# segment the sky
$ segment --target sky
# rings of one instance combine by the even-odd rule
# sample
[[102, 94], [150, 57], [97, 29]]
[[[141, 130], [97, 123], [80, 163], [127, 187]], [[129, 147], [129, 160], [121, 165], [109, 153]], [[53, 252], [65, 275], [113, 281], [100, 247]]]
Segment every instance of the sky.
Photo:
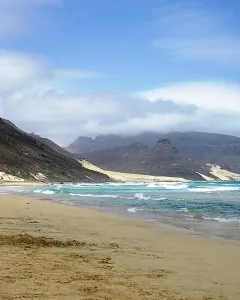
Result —
[[99, 134], [132, 134], [148, 131], [166, 132], [175, 131], [201, 131], [231, 134], [240, 136], [240, 0], [120, 0], [0, 0], [0, 116], [9, 119], [22, 129], [51, 139], [61, 145], [67, 145], [80, 136], [95, 136]]

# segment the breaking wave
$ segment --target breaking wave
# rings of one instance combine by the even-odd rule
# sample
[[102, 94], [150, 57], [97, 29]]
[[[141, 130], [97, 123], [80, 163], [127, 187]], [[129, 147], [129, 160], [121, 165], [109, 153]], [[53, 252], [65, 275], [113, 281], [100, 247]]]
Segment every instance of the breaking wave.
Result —
[[129, 208], [126, 209], [126, 210], [131, 213], [136, 213], [138, 211], [142, 211], [144, 210], [139, 208], [133, 207]]
[[191, 192], [206, 192], [204, 193], [213, 192], [232, 191], [236, 191], [240, 190], [240, 187], [228, 186], [219, 186], [217, 187], [211, 187], [205, 188], [207, 187], [202, 187], [188, 188], [187, 190]]
[[39, 193], [47, 195], [51, 195], [55, 194], [55, 191], [47, 190], [34, 190], [33, 193]]
[[102, 194], [87, 194], [75, 193], [71, 193], [68, 195], [73, 196], [86, 197], [101, 198], [118, 198], [120, 197], [116, 195]]
[[149, 188], [156, 188], [160, 189], [175, 190], [187, 189], [189, 185], [184, 183], [185, 184], [181, 183], [151, 183], [146, 186]]
[[135, 196], [136, 199], [143, 200], [149, 200], [150, 198], [150, 196], [144, 196], [144, 194], [142, 193], [136, 193]]

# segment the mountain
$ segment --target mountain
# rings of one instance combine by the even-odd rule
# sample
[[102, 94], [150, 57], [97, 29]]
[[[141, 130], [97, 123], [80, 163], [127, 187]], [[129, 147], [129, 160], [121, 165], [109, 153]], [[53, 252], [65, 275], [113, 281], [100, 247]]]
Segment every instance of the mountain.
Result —
[[[214, 133], [194, 132], [174, 132], [166, 134], [161, 134], [154, 132], [147, 132], [133, 136], [111, 135], [101, 135], [93, 139], [89, 137], [80, 137], [65, 149], [71, 152], [80, 154], [84, 153], [87, 158], [90, 152], [95, 152], [101, 150], [112, 149], [139, 143], [143, 144], [149, 147], [153, 147], [159, 139], [169, 139], [173, 145], [178, 149], [181, 154], [185, 157], [201, 160], [226, 167], [235, 172], [240, 173], [240, 155], [238, 151], [236, 151], [236, 143], [240, 143], [240, 138], [235, 136]], [[230, 145], [234, 144], [235, 148]], [[111, 155], [115, 155], [112, 152]], [[118, 152], [119, 150], [114, 151]]]
[[159, 139], [169, 139], [179, 150], [183, 155], [196, 158], [200, 158], [206, 155], [211, 156], [217, 152], [221, 151], [222, 147], [224, 147], [233, 141], [240, 141], [239, 137], [228, 135], [212, 133], [196, 132], [173, 132], [166, 134], [159, 133], [153, 132], [147, 132], [137, 135], [130, 136], [118, 135], [100, 135], [95, 138], [81, 136], [74, 142], [65, 149], [73, 153], [78, 153], [78, 154], [102, 150], [108, 149], [112, 149], [123, 146], [127, 146], [136, 143], [141, 143], [149, 147], [153, 147]]
[[40, 136], [33, 133], [30, 134], [30, 135], [42, 143], [46, 144], [47, 145], [54, 150], [60, 154], [71, 158], [76, 158], [76, 156], [70, 152], [61, 147], [49, 139], [48, 138], [44, 138]]
[[101, 135], [94, 138], [82, 136], [78, 137], [78, 139], [67, 147], [65, 149], [70, 152], [73, 153], [82, 154], [80, 153], [90, 152], [107, 149], [111, 149], [122, 146], [126, 146], [131, 144], [135, 141], [133, 137], [122, 136], [120, 135]]
[[66, 151], [62, 149], [51, 141], [38, 136], [30, 135], [19, 129], [9, 121], [2, 118], [0, 118], [0, 174], [7, 174], [28, 180], [64, 181], [107, 181], [109, 180], [108, 176], [86, 169], [70, 154]]
[[227, 146], [223, 147], [219, 153], [216, 157], [212, 158], [212, 161], [217, 161], [219, 165], [220, 165], [236, 173], [240, 173], [240, 141], [236, 140], [231, 140], [233, 141], [229, 142]]
[[92, 163], [109, 170], [121, 172], [125, 172], [157, 176], [178, 177], [190, 180], [202, 180], [201, 174], [212, 178], [216, 178], [211, 172], [211, 166], [199, 160], [184, 157], [180, 154], [178, 149], [174, 147], [169, 139], [160, 139], [154, 147], [150, 148], [139, 143], [136, 143], [129, 146], [118, 147], [118, 148], [97, 151], [83, 154]]

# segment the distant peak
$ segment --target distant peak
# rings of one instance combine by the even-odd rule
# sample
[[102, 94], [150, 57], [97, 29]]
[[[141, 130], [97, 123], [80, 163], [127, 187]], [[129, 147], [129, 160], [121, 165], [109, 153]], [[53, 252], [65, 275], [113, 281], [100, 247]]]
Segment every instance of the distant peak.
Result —
[[179, 153], [178, 149], [172, 145], [171, 141], [169, 139], [165, 138], [166, 139], [159, 139], [156, 145], [153, 149], [155, 149], [155, 151], [167, 151], [170, 155], [170, 153], [174, 154], [174, 155]]
[[149, 148], [147, 146], [140, 142], [134, 142], [136, 143], [132, 143], [129, 147], [136, 149], [142, 149]]
[[238, 140], [231, 140], [228, 144], [228, 146], [233, 146], [238, 145], [236, 146], [240, 145], [240, 141]]
[[84, 141], [88, 140], [89, 141], [93, 141], [95, 138], [87, 136], [80, 136], [76, 139], [79, 141]]
[[171, 145], [171, 141], [168, 139], [159, 139], [157, 143], [158, 145], [162, 145], [160, 144], [165, 145]]

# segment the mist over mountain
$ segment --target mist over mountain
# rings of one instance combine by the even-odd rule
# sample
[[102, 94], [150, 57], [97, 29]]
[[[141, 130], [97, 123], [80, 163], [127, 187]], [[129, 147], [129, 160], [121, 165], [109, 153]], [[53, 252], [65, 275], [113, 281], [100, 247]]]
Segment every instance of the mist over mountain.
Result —
[[[31, 133], [31, 134], [26, 133], [7, 120], [0, 118], [0, 172], [28, 180], [59, 181], [70, 181], [75, 182], [86, 181], [90, 182], [109, 181], [109, 177], [98, 172], [86, 168], [76, 159], [85, 158], [98, 166], [109, 170], [123, 172], [159, 176], [175, 177], [193, 180], [202, 180], [201, 174], [215, 179], [214, 174], [211, 173], [211, 164], [217, 164], [225, 169], [236, 173], [240, 173], [240, 138], [233, 136], [194, 132], [189, 132], [183, 133], [175, 132], [165, 135], [152, 132], [147, 132], [134, 136], [123, 136], [113, 135], [99, 136], [94, 139], [87, 137], [80, 137], [65, 150], [50, 140]], [[69, 153], [69, 149], [74, 153]]]
[[[94, 138], [81, 136], [74, 142], [69, 145], [66, 149], [73, 153], [82, 154], [87, 158], [92, 157], [90, 153], [102, 150], [107, 150], [131, 145], [137, 143], [139, 143], [151, 148], [156, 144], [159, 139], [167, 139], [171, 141], [172, 145], [178, 149], [180, 154], [185, 157], [201, 160], [205, 162], [215, 163], [228, 168], [235, 172], [240, 172], [240, 157], [239, 153], [240, 143], [240, 138], [235, 136], [222, 134], [199, 132], [172, 132], [167, 134], [163, 134], [154, 132], [146, 132], [141, 134], [129, 136], [119, 135], [101, 135]], [[104, 152], [100, 152], [103, 160], [105, 156]], [[118, 152], [117, 148], [115, 152]], [[114, 152], [112, 151], [112, 156]]]
[[181, 155], [176, 147], [174, 147], [169, 139], [161, 139], [151, 148], [139, 143], [136, 143], [128, 146], [124, 146], [113, 149], [102, 150], [83, 154], [87, 159], [93, 163], [103, 168], [110, 170], [122, 172], [142, 174], [158, 176], [164, 176], [177, 177], [192, 180], [202, 180], [200, 173], [210, 177], [213, 177], [211, 173], [211, 167], [207, 164], [195, 159], [185, 157]]

